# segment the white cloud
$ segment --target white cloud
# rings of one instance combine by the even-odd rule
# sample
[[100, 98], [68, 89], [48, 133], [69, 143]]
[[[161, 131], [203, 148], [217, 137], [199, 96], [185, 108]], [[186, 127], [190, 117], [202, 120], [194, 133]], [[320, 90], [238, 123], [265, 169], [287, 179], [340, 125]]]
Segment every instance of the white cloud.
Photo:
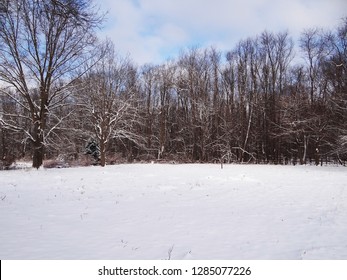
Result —
[[123, 54], [129, 53], [134, 60], [140, 64], [148, 62], [159, 63], [167, 57], [176, 55], [180, 48], [195, 45], [206, 46], [213, 45], [224, 50], [232, 48], [238, 40], [257, 35], [265, 29], [273, 32], [288, 30], [294, 37], [298, 36], [303, 29], [315, 26], [329, 28], [336, 27], [342, 17], [347, 16], [347, 1], [343, 0], [203, 0], [100, 0], [96, 3], [104, 10], [109, 10], [108, 21], [105, 25], [105, 29], [101, 32], [101, 36], [108, 36], [114, 41], [117, 49]]

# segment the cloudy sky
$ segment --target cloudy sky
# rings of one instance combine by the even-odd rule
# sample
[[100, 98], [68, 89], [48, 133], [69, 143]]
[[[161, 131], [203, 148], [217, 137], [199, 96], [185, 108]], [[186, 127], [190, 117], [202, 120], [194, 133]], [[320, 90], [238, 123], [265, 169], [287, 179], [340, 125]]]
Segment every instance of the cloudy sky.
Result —
[[213, 46], [222, 51], [232, 49], [239, 40], [259, 34], [265, 30], [276, 32], [288, 30], [295, 40], [303, 29], [311, 27], [334, 28], [340, 23], [342, 18], [347, 16], [347, 0], [342, 0], [100, 0], [95, 1], [102, 11], [108, 11], [107, 18], [99, 37], [109, 37], [114, 43], [119, 53], [123, 55], [129, 54], [132, 59], [138, 64], [151, 63], [160, 63], [171, 57], [175, 58], [181, 49], [192, 46], [203, 47]]

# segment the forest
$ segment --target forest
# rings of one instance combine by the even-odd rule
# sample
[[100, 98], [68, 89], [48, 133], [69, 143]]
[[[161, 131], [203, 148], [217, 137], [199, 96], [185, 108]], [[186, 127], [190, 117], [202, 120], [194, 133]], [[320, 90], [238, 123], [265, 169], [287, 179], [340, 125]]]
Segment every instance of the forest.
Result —
[[333, 30], [325, 30], [317, 27], [303, 30], [299, 39], [294, 40], [288, 31], [278, 32], [265, 31], [255, 37], [243, 38], [226, 53], [211, 46], [206, 48], [192, 47], [183, 48], [178, 56], [158, 65], [152, 64], [138, 65], [129, 58], [120, 56], [111, 41], [97, 39], [96, 32], [104, 17], [96, 13], [88, 0], [69, 1], [47, 0], [5, 0], [0, 3], [0, 169], [8, 167], [15, 161], [23, 158], [32, 160], [33, 167], [38, 168], [46, 163], [78, 165], [98, 164], [102, 166], [121, 162], [218, 162], [231, 163], [313, 164], [319, 165], [329, 163], [345, 164], [347, 160], [347, 17]]

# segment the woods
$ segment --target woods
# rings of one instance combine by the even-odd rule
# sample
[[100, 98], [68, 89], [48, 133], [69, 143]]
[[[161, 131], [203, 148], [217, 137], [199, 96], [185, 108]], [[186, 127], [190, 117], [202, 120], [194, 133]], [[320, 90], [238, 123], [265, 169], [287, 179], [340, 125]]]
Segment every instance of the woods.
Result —
[[347, 19], [342, 20], [340, 26], [335, 30], [305, 29], [296, 43], [288, 32], [271, 33], [267, 30], [255, 37], [243, 39], [224, 53], [213, 47], [183, 49], [179, 56], [160, 65], [137, 65], [128, 58], [120, 57], [111, 41], [100, 42], [96, 37], [95, 30], [102, 18], [93, 12], [89, 1], [11, 1], [1, 1], [0, 12], [0, 155], [4, 165], [20, 158], [32, 158], [34, 167], [39, 168], [45, 159], [79, 160], [85, 156], [85, 148], [89, 141], [96, 140], [100, 149], [100, 164], [127, 161], [144, 161], [163, 160], [185, 162], [221, 162], [296, 164], [332, 162], [344, 163], [347, 159]]

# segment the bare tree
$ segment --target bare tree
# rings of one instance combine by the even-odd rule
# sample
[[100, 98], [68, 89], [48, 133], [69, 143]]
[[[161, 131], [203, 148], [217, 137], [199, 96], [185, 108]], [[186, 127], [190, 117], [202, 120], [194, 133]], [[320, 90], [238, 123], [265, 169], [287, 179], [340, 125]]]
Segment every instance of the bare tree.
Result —
[[[145, 107], [142, 114], [145, 119], [144, 137], [146, 138], [146, 147], [147, 151], [151, 151], [153, 142], [154, 134], [153, 132], [155, 123], [155, 112], [156, 108], [155, 99], [155, 77], [156, 67], [152, 65], [147, 64], [142, 67], [141, 72], [142, 83], [141, 84], [143, 97], [145, 101]], [[151, 157], [148, 154], [147, 157]]]
[[84, 115], [89, 120], [92, 131], [100, 146], [100, 161], [101, 166], [105, 166], [107, 149], [111, 139], [127, 139], [139, 145], [143, 145], [143, 137], [135, 132], [134, 125], [140, 123], [139, 116], [137, 112], [136, 85], [132, 82], [132, 78], [136, 70], [129, 60], [121, 58], [115, 54], [114, 47], [110, 41], [107, 41], [98, 47], [103, 56], [86, 76], [79, 92], [79, 103], [83, 108]]
[[24, 132], [32, 144], [33, 152], [33, 167], [38, 168], [42, 165], [47, 140], [51, 133], [62, 122], [62, 118], [55, 117], [53, 111], [60, 108], [71, 92], [69, 88], [73, 83], [73, 75], [88, 58], [88, 52], [95, 39], [93, 32], [102, 20], [94, 11], [90, 0], [19, 0], [15, 1], [9, 0], [3, 0], [0, 4], [0, 79], [5, 85], [1, 93], [7, 95], [23, 109], [24, 113], [23, 118], [30, 118], [31, 124], [29, 129], [6, 122], [2, 117], [1, 121], [2, 125], [8, 128]]
[[326, 57], [322, 66], [323, 70], [324, 78], [327, 82], [327, 87], [330, 94], [329, 103], [329, 108], [331, 111], [329, 122], [331, 138], [329, 143], [332, 147], [331, 153], [337, 156], [339, 162], [346, 161], [347, 159], [347, 82], [347, 17], [345, 17], [335, 33], [331, 33], [326, 38], [332, 49], [330, 57]]
[[203, 161], [207, 160], [208, 156], [206, 149], [209, 144], [210, 137], [212, 108], [213, 90], [211, 87], [212, 83], [211, 80], [213, 76], [210, 60], [212, 56], [210, 56], [208, 50], [200, 50], [196, 48], [193, 48], [182, 54], [178, 61], [178, 65], [180, 69], [179, 86], [179, 93], [181, 101], [185, 108], [184, 110], [187, 114], [187, 122], [186, 122], [188, 130], [186, 143], [189, 145], [189, 149], [193, 160]]
[[300, 40], [300, 46], [301, 50], [304, 55], [304, 58], [307, 65], [307, 70], [309, 82], [310, 94], [309, 92], [310, 100], [311, 104], [313, 104], [315, 98], [319, 97], [319, 88], [321, 83], [321, 79], [320, 79], [322, 67], [321, 66], [322, 61], [329, 53], [327, 42], [324, 38], [323, 31], [317, 28], [313, 28], [305, 30], [301, 35]]
[[280, 157], [281, 139], [275, 136], [278, 134], [277, 129], [281, 122], [280, 116], [280, 100], [283, 96], [288, 68], [293, 56], [293, 43], [288, 33], [286, 32], [275, 34], [267, 32], [263, 32], [259, 38], [257, 72], [259, 83], [259, 89], [262, 94], [263, 111], [262, 128], [262, 153], [264, 156], [266, 161], [273, 161], [278, 162]]

